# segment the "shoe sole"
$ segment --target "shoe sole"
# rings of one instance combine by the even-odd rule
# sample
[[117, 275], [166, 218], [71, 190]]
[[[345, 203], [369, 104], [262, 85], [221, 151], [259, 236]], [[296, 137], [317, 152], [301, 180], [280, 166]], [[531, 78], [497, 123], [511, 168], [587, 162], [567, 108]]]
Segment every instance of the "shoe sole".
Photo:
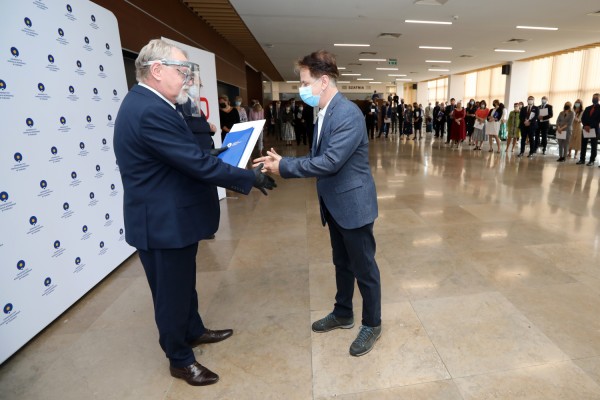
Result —
[[325, 330], [315, 330], [315, 329], [311, 327], [312, 331], [316, 333], [323, 333], [331, 331], [337, 329], [350, 329], [354, 327], [354, 323], [353, 323], [349, 325], [341, 325]]
[[198, 384], [192, 383], [187, 380], [185, 376], [180, 376], [171, 372], [171, 376], [175, 378], [180, 379], [192, 386], [207, 386], [215, 384], [219, 381], [220, 377], [219, 377], [214, 381], [209, 382], [201, 384]]
[[380, 333], [375, 340], [373, 346], [366, 351], [362, 353], [354, 354], [351, 353], [349, 354], [355, 357], [359, 357], [364, 355], [370, 352], [375, 346], [375, 345], [381, 336], [381, 333]]

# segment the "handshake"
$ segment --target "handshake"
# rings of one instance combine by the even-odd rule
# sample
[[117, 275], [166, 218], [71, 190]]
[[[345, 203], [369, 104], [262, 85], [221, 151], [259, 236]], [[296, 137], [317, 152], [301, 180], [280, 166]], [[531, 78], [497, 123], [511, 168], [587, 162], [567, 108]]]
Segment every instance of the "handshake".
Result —
[[254, 187], [260, 190], [264, 195], [268, 195], [265, 189], [271, 190], [277, 186], [273, 178], [272, 178], [264, 173], [269, 172], [279, 175], [279, 162], [282, 157], [276, 153], [272, 147], [271, 151], [267, 151], [267, 155], [253, 160], [253, 170], [255, 177]]

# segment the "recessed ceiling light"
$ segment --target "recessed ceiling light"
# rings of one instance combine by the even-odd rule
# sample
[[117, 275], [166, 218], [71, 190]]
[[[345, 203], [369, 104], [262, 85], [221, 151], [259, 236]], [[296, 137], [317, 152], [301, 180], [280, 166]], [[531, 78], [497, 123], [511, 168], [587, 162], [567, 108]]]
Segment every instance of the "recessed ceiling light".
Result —
[[372, 78], [358, 78], [355, 80], [360, 81], [371, 81], [374, 79]]
[[526, 51], [524, 50], [506, 49], [496, 49], [493, 51], [497, 52], [501, 52], [518, 53], [523, 53]]
[[387, 59], [365, 58], [360, 58], [359, 61], [377, 62], [382, 62], [387, 61]]
[[369, 83], [374, 84], [381, 84], [381, 82], [377, 81], [372, 81]]
[[436, 46], [419, 46], [420, 49], [429, 49], [446, 50], [452, 50], [452, 47]]
[[412, 79], [410, 78], [396, 78], [396, 81], [412, 81]]
[[451, 63], [451, 61], [443, 60], [426, 60], [426, 63]]
[[350, 81], [337, 81], [337, 83], [350, 83]]
[[398, 68], [393, 68], [389, 67], [391, 68], [383, 67], [377, 67], [376, 70], [391, 71], [398, 71]]
[[300, 83], [300, 81], [294, 80], [290, 81], [286, 81], [286, 83]]
[[425, 24], [429, 24], [448, 25], [452, 25], [452, 22], [442, 21], [436, 21], [418, 20], [407, 20], [403, 21], [406, 23]]
[[354, 44], [336, 43], [338, 44], [334, 44], [334, 46], [343, 47], [370, 47], [370, 44]]
[[361, 76], [361, 74], [359, 73], [343, 73], [339, 75], [343, 76]]
[[346, 67], [337, 67], [339, 71], [340, 70], [346, 70]]
[[517, 29], [521, 29], [538, 30], [542, 30], [555, 31], [559, 29], [556, 27], [545, 27], [527, 26], [516, 26]]
[[428, 71], [435, 72], [449, 72], [449, 69], [430, 68], [429, 70], [428, 68]]
[[408, 75], [404, 74], [388, 74], [388, 76], [395, 77], [405, 77]]

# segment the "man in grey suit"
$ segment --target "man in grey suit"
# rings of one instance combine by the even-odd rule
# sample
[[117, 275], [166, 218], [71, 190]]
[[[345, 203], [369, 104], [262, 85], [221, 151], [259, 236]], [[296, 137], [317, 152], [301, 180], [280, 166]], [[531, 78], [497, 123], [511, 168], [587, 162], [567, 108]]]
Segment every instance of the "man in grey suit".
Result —
[[314, 332], [326, 332], [338, 328], [349, 329], [354, 326], [352, 300], [356, 280], [363, 299], [362, 324], [357, 337], [350, 347], [350, 355], [360, 356], [369, 352], [381, 334], [381, 293], [380, 274], [375, 258], [376, 245], [373, 233], [373, 225], [378, 213], [376, 189], [370, 170], [368, 155], [368, 140], [363, 115], [358, 107], [337, 91], [336, 80], [339, 75], [334, 56], [326, 51], [317, 51], [298, 61], [297, 69], [301, 78], [300, 96], [307, 105], [320, 108], [314, 131], [313, 145], [308, 156], [295, 158], [279, 156], [272, 148], [267, 156], [254, 160], [256, 166], [264, 162], [264, 170], [280, 175], [284, 178], [316, 177], [322, 223], [329, 227], [336, 278], [337, 291], [333, 311], [324, 318], [313, 323], [312, 328]]

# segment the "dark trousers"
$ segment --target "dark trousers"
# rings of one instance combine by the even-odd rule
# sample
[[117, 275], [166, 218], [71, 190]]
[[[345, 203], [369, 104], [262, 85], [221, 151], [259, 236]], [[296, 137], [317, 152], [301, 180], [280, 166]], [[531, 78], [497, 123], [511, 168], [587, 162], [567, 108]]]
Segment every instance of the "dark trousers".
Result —
[[196, 265], [195, 260], [198, 247], [197, 243], [180, 249], [162, 249], [138, 250], [140, 259], [143, 265], [152, 294], [155, 314], [155, 319], [159, 333], [159, 343], [173, 367], [181, 368], [192, 364], [195, 360], [194, 353], [188, 343], [205, 332], [205, 328], [198, 312], [198, 296], [195, 288], [196, 280]]
[[[538, 127], [535, 138], [535, 148], [536, 152], [537, 150], [541, 146], [543, 152], [545, 153], [547, 146], [547, 136], [549, 128], [549, 122], [539, 122]], [[540, 137], [541, 135], [541, 139], [540, 141]]]
[[597, 154], [597, 147], [598, 139], [596, 138], [588, 138], [582, 137], [582, 142], [580, 156], [580, 161], [585, 161], [588, 143], [589, 142], [591, 141], [591, 149], [590, 162], [594, 162]]
[[443, 137], [444, 131], [444, 127], [445, 123], [446, 122], [442, 121], [435, 120], [434, 125], [435, 133], [435, 137]]
[[521, 143], [520, 154], [524, 154], [526, 142], [528, 138], [529, 139], [529, 143], [530, 149], [529, 154], [534, 154], [536, 150], [535, 143], [534, 132], [532, 128], [533, 127], [524, 127], [521, 132]]
[[449, 143], [450, 139], [450, 137], [451, 127], [454, 120], [450, 118], [448, 118], [446, 122], [446, 131], [447, 135], [446, 139], [446, 143]]
[[372, 140], [374, 137], [375, 125], [373, 124], [367, 124], [367, 137], [370, 137]]
[[352, 299], [356, 280], [363, 300], [362, 325], [373, 327], [381, 325], [381, 292], [380, 273], [375, 258], [376, 243], [373, 234], [373, 223], [364, 226], [356, 229], [345, 229], [339, 226], [328, 212], [324, 209], [325, 217], [329, 228], [332, 248], [333, 262], [335, 266], [337, 292], [333, 314], [343, 318], [353, 317]]

